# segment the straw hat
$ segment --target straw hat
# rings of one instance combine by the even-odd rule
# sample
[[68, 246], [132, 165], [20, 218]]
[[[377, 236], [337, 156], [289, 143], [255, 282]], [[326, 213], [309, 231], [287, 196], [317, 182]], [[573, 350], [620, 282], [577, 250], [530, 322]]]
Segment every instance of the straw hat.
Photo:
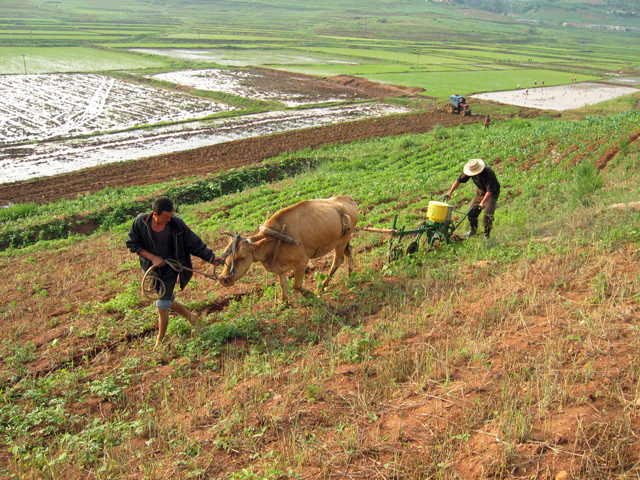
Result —
[[474, 176], [479, 174], [483, 171], [485, 167], [485, 162], [481, 159], [471, 159], [464, 165], [463, 172], [468, 176]]

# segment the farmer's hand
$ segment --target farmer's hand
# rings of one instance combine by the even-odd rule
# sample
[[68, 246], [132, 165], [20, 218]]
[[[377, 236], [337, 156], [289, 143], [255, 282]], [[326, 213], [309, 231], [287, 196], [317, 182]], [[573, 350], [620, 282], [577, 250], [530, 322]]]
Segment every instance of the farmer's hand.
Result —
[[214, 265], [225, 265], [225, 261], [223, 257], [216, 256], [214, 253], [214, 257], [211, 259], [211, 263]]
[[444, 195], [444, 200], [450, 200], [452, 197], [453, 196], [449, 193], [445, 194]]
[[477, 206], [481, 209], [481, 210], [485, 208], [485, 204], [481, 203]]
[[162, 257], [155, 255], [153, 255], [153, 256], [151, 259], [152, 262], [154, 267], [161, 267], [165, 265], [164, 259]]

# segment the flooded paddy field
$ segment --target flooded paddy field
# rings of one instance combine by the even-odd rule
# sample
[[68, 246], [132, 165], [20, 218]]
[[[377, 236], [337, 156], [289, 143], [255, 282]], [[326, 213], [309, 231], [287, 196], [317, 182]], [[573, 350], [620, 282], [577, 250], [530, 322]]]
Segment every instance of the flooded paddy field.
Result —
[[338, 58], [334, 55], [311, 52], [301, 52], [293, 50], [273, 50], [249, 48], [223, 49], [191, 49], [169, 48], [130, 48], [128, 51], [186, 60], [209, 62], [214, 62], [221, 65], [232, 66], [267, 65], [287, 65], [324, 64], [328, 65], [335, 64], [358, 64], [348, 57]]
[[436, 109], [428, 112], [389, 115], [310, 128], [291, 130], [266, 136], [254, 137], [156, 156], [142, 158], [135, 161], [112, 163], [53, 176], [43, 176], [30, 180], [7, 183], [0, 183], [0, 205], [29, 202], [48, 203], [64, 198], [73, 199], [79, 194], [86, 194], [102, 190], [107, 187], [150, 185], [188, 177], [207, 176], [225, 170], [253, 165], [286, 152], [294, 152], [308, 148], [312, 149], [330, 145], [387, 136], [429, 132], [436, 126], [449, 127], [483, 121], [481, 116], [464, 116], [452, 115]]
[[525, 107], [549, 110], [561, 111], [579, 108], [640, 91], [632, 86], [612, 85], [601, 83], [583, 82], [574, 84], [520, 89], [509, 91], [493, 92], [469, 95], [469, 97]]
[[[407, 94], [412, 90], [369, 82], [351, 77], [337, 77], [332, 80], [253, 67], [245, 71], [237, 71], [213, 69], [176, 72], [154, 76], [175, 83], [181, 91], [167, 90], [93, 74], [67, 74], [0, 76], [0, 184], [59, 174], [116, 162], [128, 161], [286, 131], [407, 112], [406, 108], [371, 102], [328, 106], [326, 102], [363, 100]], [[184, 92], [194, 88], [228, 93], [252, 99], [272, 99], [288, 105], [310, 105], [305, 110], [278, 110], [242, 116], [242, 110], [227, 104], [190, 95]], [[238, 111], [238, 116], [204, 120], [208, 116], [234, 110]]]
[[348, 101], [366, 98], [361, 92], [347, 90], [336, 85], [331, 90], [323, 79], [316, 79], [307, 75], [294, 74], [269, 70], [252, 69], [252, 71], [237, 71], [221, 69], [208, 69], [204, 70], [188, 70], [171, 72], [154, 75], [152, 78], [166, 81], [200, 90], [215, 91], [263, 101], [276, 101], [288, 107], [293, 107], [318, 103]]
[[354, 120], [408, 112], [408, 109], [382, 104], [359, 104], [341, 106], [312, 108], [303, 110], [275, 111], [230, 118], [192, 122], [141, 130], [134, 130], [88, 137], [17, 145], [6, 145], [0, 152], [0, 183], [12, 182], [45, 176], [55, 175], [100, 165], [189, 150], [205, 146], [316, 126], [329, 125]]
[[0, 148], [22, 143], [87, 135], [97, 132], [121, 130], [142, 125], [149, 125], [167, 122], [177, 122], [233, 110], [233, 106], [180, 93], [122, 81], [104, 75], [86, 74], [38, 74], [34, 75], [14, 75], [0, 76]]

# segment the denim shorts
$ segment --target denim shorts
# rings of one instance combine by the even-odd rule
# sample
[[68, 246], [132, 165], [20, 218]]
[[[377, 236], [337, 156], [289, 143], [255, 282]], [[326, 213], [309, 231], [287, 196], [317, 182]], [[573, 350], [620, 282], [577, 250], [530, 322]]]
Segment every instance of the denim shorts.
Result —
[[156, 307], [160, 310], [164, 310], [169, 309], [175, 298], [174, 289], [177, 282], [178, 273], [172, 269], [168, 264], [155, 270], [157, 274], [165, 285], [165, 293], [160, 299], [156, 301]]

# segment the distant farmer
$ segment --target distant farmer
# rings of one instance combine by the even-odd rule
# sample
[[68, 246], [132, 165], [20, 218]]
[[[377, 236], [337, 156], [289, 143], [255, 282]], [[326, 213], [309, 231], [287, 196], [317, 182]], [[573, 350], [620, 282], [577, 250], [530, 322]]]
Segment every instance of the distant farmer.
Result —
[[471, 159], [463, 166], [463, 172], [454, 183], [445, 197], [450, 200], [454, 191], [463, 183], [467, 183], [469, 179], [472, 179], [477, 188], [476, 192], [470, 203], [469, 208], [478, 205], [481, 209], [474, 209], [469, 213], [468, 218], [471, 229], [463, 236], [468, 237], [476, 235], [480, 210], [484, 210], [483, 221], [485, 239], [489, 239], [493, 223], [497, 202], [500, 192], [500, 185], [495, 174], [491, 168], [487, 167], [482, 159]]
[[490, 115], [487, 114], [484, 120], [484, 129], [488, 129], [489, 128], [490, 120]]
[[169, 315], [169, 308], [186, 318], [193, 326], [196, 322], [197, 315], [189, 311], [179, 302], [175, 300], [174, 288], [179, 275], [180, 279], [180, 288], [184, 289], [194, 273], [185, 269], [177, 273], [165, 260], [177, 260], [183, 267], [192, 268], [191, 255], [195, 255], [208, 262], [223, 264], [223, 259], [215, 255], [196, 234], [192, 232], [182, 219], [173, 215], [174, 211], [174, 204], [167, 196], [160, 196], [152, 203], [152, 213], [142, 214], [135, 219], [125, 242], [130, 251], [140, 256], [140, 265], [145, 272], [152, 266], [156, 267], [155, 272], [165, 285], [165, 293], [156, 303], [158, 314], [158, 332], [155, 347], [163, 340], [168, 325]]

